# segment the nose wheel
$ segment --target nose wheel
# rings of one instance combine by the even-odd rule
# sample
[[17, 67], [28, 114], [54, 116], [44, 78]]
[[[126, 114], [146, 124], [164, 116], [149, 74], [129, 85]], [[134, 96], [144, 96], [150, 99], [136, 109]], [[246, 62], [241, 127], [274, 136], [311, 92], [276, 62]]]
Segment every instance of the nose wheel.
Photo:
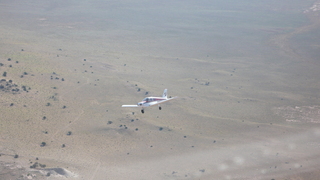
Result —
[[144, 113], [144, 109], [141, 109], [141, 113]]
[[159, 108], [160, 111], [162, 109], [160, 105]]

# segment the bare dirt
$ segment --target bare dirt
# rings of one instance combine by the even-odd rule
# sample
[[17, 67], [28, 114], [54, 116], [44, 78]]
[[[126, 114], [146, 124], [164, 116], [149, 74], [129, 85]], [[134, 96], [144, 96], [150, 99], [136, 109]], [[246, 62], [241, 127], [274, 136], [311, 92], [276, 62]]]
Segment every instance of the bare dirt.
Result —
[[[138, 4], [105, 2], [54, 2], [40, 1], [34, 4], [20, 1], [13, 3], [1, 3], [0, 53], [0, 72], [2, 76], [0, 96], [0, 179], [192, 179], [317, 179], [319, 175], [320, 142], [319, 111], [319, 62], [296, 51], [290, 40], [298, 35], [310, 33], [320, 25], [315, 17], [319, 11], [298, 10], [299, 17], [310, 18], [300, 26], [286, 25], [245, 24], [256, 18], [242, 9], [245, 5], [234, 6], [229, 10], [220, 1], [221, 10], [189, 2], [183, 6], [174, 3], [168, 6], [159, 2], [157, 6], [147, 3]], [[141, 114], [139, 109], [121, 108], [121, 104], [134, 104], [146, 96], [160, 96], [166, 87], [170, 96], [178, 96], [179, 98], [164, 104], [160, 112], [157, 107], [145, 109], [145, 114]], [[288, 15], [282, 10], [257, 3], [257, 7], [263, 7], [267, 18], [256, 22], [268, 22], [270, 14]], [[300, 2], [306, 7], [313, 7], [313, 2]], [[284, 10], [294, 14], [298, 12], [293, 8]], [[146, 8], [143, 12], [150, 16], [141, 15], [141, 5]], [[252, 7], [249, 12], [254, 14], [259, 12]], [[314, 13], [304, 17], [303, 13]], [[221, 17], [228, 21], [220, 22]], [[238, 17], [239, 13], [246, 21]]]

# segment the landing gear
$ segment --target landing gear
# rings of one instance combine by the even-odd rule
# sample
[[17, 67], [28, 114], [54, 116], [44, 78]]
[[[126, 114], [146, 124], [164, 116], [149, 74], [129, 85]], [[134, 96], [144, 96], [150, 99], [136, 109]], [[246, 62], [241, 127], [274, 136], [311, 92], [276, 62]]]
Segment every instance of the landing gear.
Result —
[[144, 113], [144, 109], [141, 109], [141, 113]]
[[159, 108], [160, 111], [162, 109], [160, 105]]

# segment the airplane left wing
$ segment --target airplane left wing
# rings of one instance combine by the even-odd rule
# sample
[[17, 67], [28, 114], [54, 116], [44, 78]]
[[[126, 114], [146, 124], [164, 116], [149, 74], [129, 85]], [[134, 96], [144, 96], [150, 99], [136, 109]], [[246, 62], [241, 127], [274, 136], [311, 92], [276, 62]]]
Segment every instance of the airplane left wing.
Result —
[[168, 98], [164, 100], [156, 101], [150, 104], [150, 106], [152, 106], [160, 104], [174, 99], [178, 97], [171, 97], [173, 98]]
[[137, 105], [122, 105], [122, 107], [140, 107]]

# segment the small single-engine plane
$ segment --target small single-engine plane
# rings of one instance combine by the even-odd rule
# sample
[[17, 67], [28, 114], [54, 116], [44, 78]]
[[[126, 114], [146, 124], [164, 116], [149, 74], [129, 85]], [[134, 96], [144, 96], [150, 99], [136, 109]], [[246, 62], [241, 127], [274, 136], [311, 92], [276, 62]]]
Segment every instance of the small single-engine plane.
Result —
[[157, 105], [159, 106], [159, 110], [161, 110], [161, 108], [160, 104], [176, 98], [177, 97], [168, 98], [167, 95], [167, 89], [165, 89], [163, 93], [162, 97], [147, 97], [145, 98], [140, 102], [136, 105], [122, 105], [122, 107], [138, 107], [142, 108], [141, 111], [143, 114], [144, 112], [144, 108], [147, 107]]

